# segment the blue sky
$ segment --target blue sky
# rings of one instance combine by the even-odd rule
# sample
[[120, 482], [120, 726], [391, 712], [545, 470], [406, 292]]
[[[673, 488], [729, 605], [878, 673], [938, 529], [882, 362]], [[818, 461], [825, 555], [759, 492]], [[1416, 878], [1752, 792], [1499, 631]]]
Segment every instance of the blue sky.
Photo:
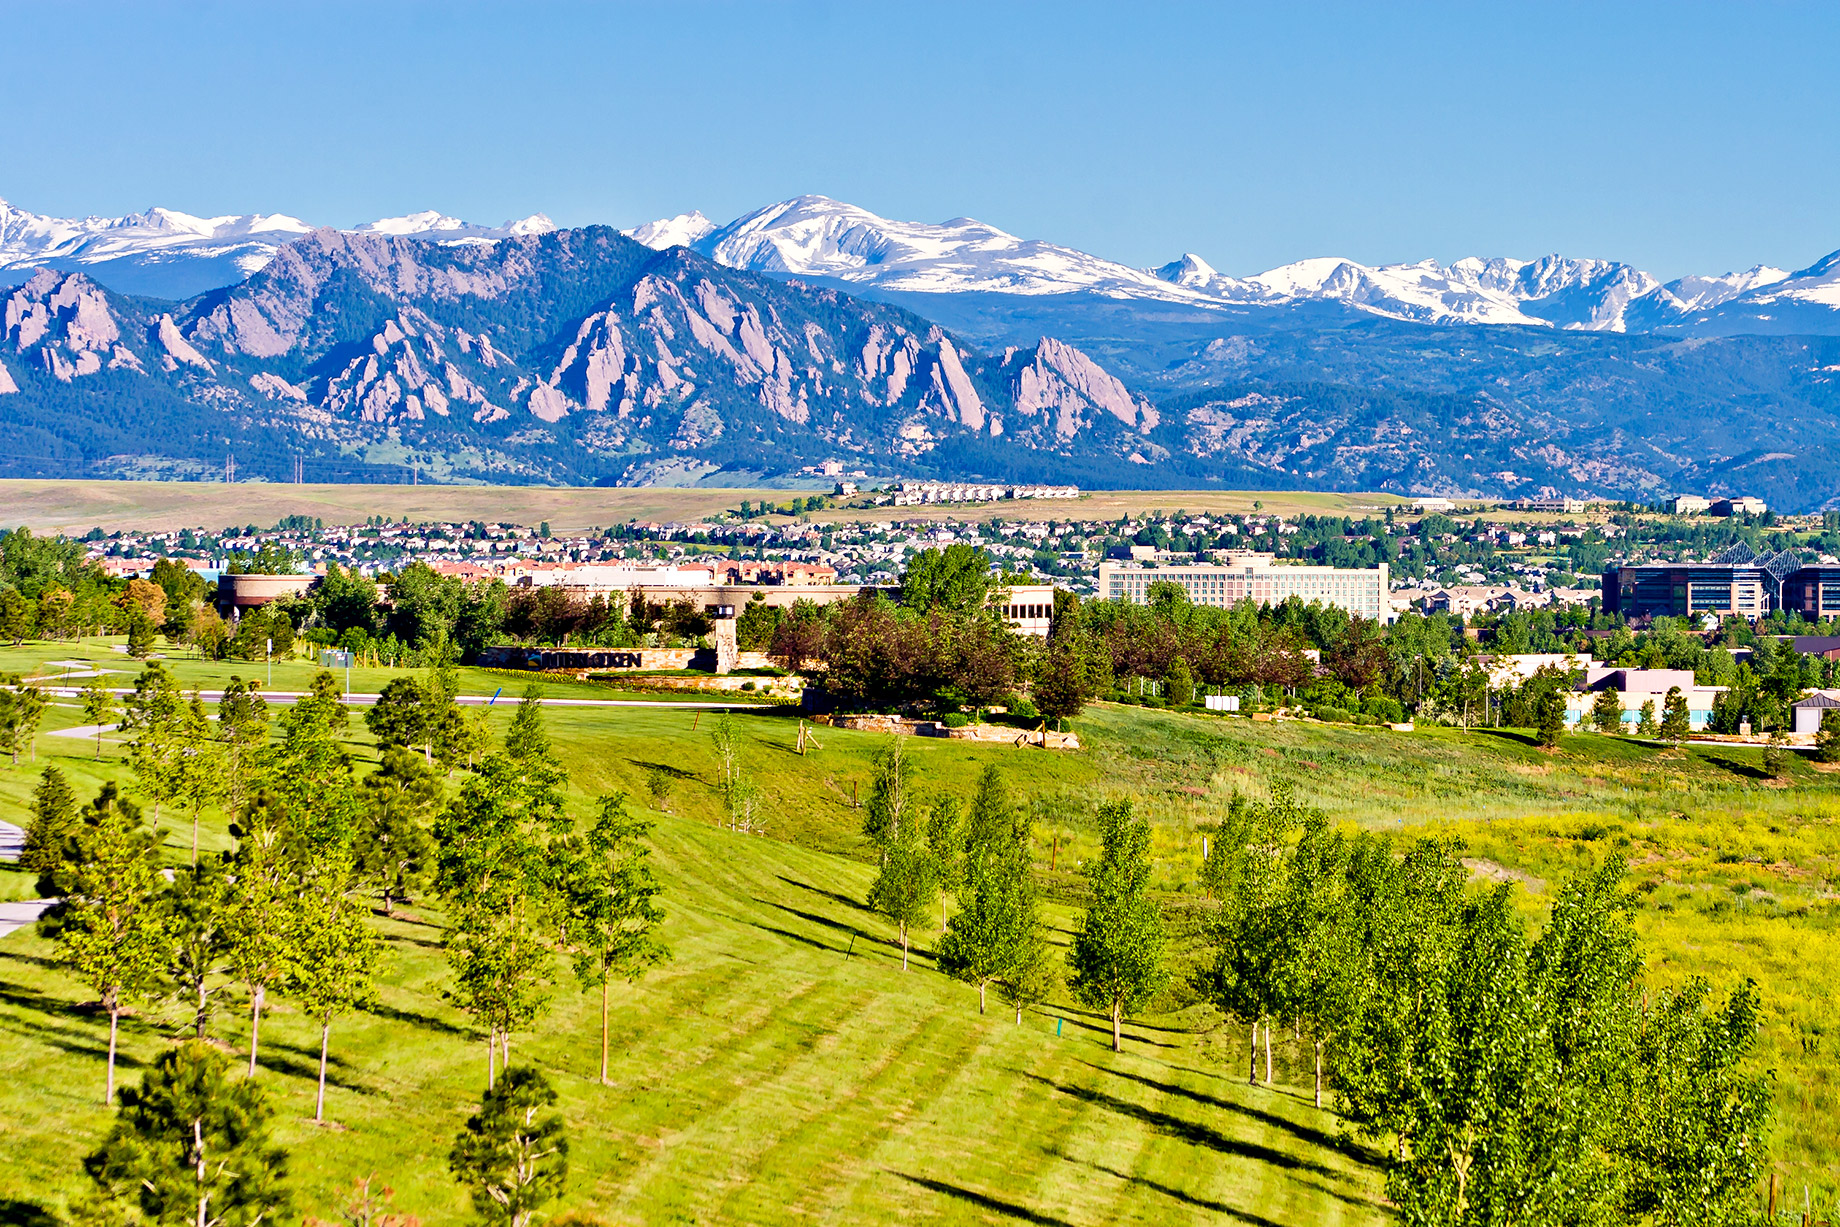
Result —
[[1797, 268], [1840, 246], [1839, 4], [1203, 4], [594, 4], [18, 4], [0, 0], [0, 196], [34, 212], [114, 214], [160, 204], [197, 213], [280, 211], [339, 226], [429, 207], [487, 223], [542, 210], [562, 224], [633, 223], [698, 207], [718, 221], [792, 194], [822, 192], [894, 217], [934, 221], [964, 215], [1141, 266], [1195, 251], [1224, 271], [1244, 274], [1306, 256], [1337, 255], [1369, 262], [1554, 251], [1629, 260], [1663, 277], [1772, 263]]

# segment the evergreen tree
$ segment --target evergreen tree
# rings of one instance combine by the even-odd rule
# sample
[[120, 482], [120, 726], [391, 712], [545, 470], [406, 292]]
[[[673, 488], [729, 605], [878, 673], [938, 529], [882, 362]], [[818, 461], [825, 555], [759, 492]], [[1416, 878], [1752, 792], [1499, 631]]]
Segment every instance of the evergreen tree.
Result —
[[60, 863], [68, 840], [79, 827], [78, 807], [75, 793], [61, 771], [56, 766], [49, 766], [42, 771], [31, 805], [32, 817], [27, 827], [18, 863], [20, 869], [42, 876], [52, 874]]
[[1536, 739], [1538, 745], [1547, 749], [1556, 749], [1564, 732], [1566, 710], [1563, 696], [1555, 689], [1543, 689], [1535, 701]]
[[1823, 713], [1819, 730], [1817, 734], [1815, 757], [1817, 761], [1828, 763], [1840, 761], [1840, 710], [1830, 709]]
[[364, 808], [353, 846], [356, 870], [380, 890], [385, 916], [394, 916], [394, 906], [425, 878], [433, 857], [433, 842], [428, 828], [441, 802], [441, 785], [424, 760], [401, 748], [385, 749], [379, 767], [364, 779], [360, 789]]
[[99, 999], [111, 1018], [105, 1101], [112, 1103], [120, 1016], [128, 998], [150, 988], [159, 967], [159, 903], [158, 834], [143, 823], [139, 810], [120, 796], [111, 782], [83, 812], [82, 823], [66, 843], [65, 851], [41, 891], [63, 896], [51, 915], [61, 956]]
[[1638, 736], [1651, 739], [1659, 736], [1660, 728], [1656, 718], [1655, 702], [1651, 699], [1644, 702], [1640, 710], [1636, 731]]
[[375, 703], [365, 712], [364, 721], [381, 747], [424, 747], [425, 757], [432, 758], [431, 737], [433, 723], [427, 694], [415, 680], [408, 678], [396, 678], [385, 684]]
[[543, 1205], [555, 1198], [567, 1183], [569, 1146], [562, 1117], [555, 1113], [538, 1117], [558, 1100], [554, 1089], [540, 1072], [525, 1066], [511, 1069], [485, 1094], [481, 1110], [468, 1118], [450, 1153], [450, 1168], [461, 1185], [469, 1190], [478, 1219], [489, 1227], [531, 1227]]
[[0, 587], [0, 638], [9, 640], [18, 647], [33, 630], [32, 607], [14, 587]]
[[1597, 692], [1591, 711], [1592, 723], [1600, 734], [1610, 735], [1620, 732], [1622, 725], [1622, 705], [1619, 692], [1607, 687]]
[[1186, 659], [1178, 656], [1171, 664], [1165, 679], [1166, 700], [1171, 707], [1185, 706], [1194, 702], [1194, 683], [1193, 674]]
[[616, 978], [635, 981], [646, 969], [669, 959], [670, 953], [656, 935], [665, 915], [656, 898], [663, 891], [651, 871], [646, 841], [652, 829], [651, 821], [631, 812], [622, 793], [600, 797], [597, 816], [576, 856], [571, 859], [565, 886], [567, 896], [566, 941], [573, 951], [574, 969], [582, 989], [598, 988], [600, 995], [600, 1081], [607, 1086], [610, 982]]
[[137, 605], [128, 610], [127, 623], [127, 647], [129, 657], [142, 661], [152, 654], [157, 642], [158, 626], [151, 617]]
[[1686, 740], [1690, 732], [1690, 717], [1686, 701], [1679, 687], [1670, 687], [1664, 698], [1663, 716], [1659, 731], [1662, 738], [1677, 745]]
[[1083, 1005], [1107, 1012], [1112, 1022], [1114, 1051], [1120, 1051], [1122, 1018], [1157, 994], [1167, 979], [1163, 963], [1164, 932], [1160, 910], [1148, 894], [1150, 831], [1148, 821], [1133, 818], [1130, 801], [1122, 800], [1099, 807], [1102, 851], [1086, 870], [1092, 898], [1069, 952], [1070, 988]]
[[291, 1208], [287, 1183], [287, 1155], [270, 1138], [271, 1109], [256, 1084], [227, 1077], [227, 1059], [208, 1043], [193, 1039], [161, 1054], [138, 1088], [124, 1088], [121, 1111], [105, 1143], [83, 1162], [102, 1203], [115, 1213], [83, 1215], [92, 1222], [138, 1214], [138, 1221], [163, 1227], [246, 1227], [284, 1221]]

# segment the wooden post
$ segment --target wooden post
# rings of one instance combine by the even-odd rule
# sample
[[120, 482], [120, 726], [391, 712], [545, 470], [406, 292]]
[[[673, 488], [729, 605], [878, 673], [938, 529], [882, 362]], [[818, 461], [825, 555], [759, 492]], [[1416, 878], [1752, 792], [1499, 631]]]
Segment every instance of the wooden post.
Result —
[[697, 727], [700, 722], [701, 709], [697, 709], [694, 714], [693, 723], [693, 732], [696, 731]]

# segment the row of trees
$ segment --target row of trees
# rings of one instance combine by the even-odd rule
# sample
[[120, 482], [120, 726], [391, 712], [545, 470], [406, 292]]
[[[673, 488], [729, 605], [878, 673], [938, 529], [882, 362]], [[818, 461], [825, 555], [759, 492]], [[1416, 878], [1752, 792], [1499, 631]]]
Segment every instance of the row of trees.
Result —
[[1759, 995], [1750, 983], [1716, 1004], [1702, 980], [1656, 994], [1643, 989], [1641, 951], [1628, 921], [1621, 863], [1610, 862], [1559, 890], [1545, 927], [1530, 935], [1505, 884], [1476, 894], [1453, 845], [1421, 839], [1400, 854], [1379, 835], [1347, 835], [1278, 789], [1269, 803], [1235, 802], [1212, 835], [1205, 879], [1216, 903], [1213, 956], [1195, 983], [1223, 1013], [1251, 1027], [1254, 1079], [1263, 1029], [1266, 1082], [1270, 1082], [1272, 1026], [1286, 1022], [1314, 1042], [1318, 1104], [1327, 1078], [1353, 1131], [1381, 1148], [1391, 1196], [1406, 1223], [1553, 1223], [1639, 1220], [1670, 1224], [1746, 1222], [1765, 1157], [1770, 1081], [1745, 1069], [1758, 1025]]
[[[902, 738], [895, 737], [879, 757], [864, 811], [863, 831], [875, 847], [879, 870], [867, 893], [868, 904], [896, 924], [906, 970], [912, 931], [926, 923], [936, 900], [940, 908], [939, 969], [978, 990], [981, 1014], [993, 985], [1021, 1022], [1023, 1010], [1046, 999], [1062, 982], [1045, 938], [1032, 856], [1030, 811], [1014, 799], [995, 765], [984, 770], [967, 813], [949, 795], [925, 802], [913, 778]], [[1100, 807], [1101, 854], [1085, 868], [1091, 899], [1066, 960], [1067, 986], [1078, 1001], [1110, 1018], [1114, 1050], [1121, 1046], [1123, 1019], [1159, 993], [1166, 982], [1163, 917], [1150, 892], [1150, 824], [1134, 815], [1128, 800]], [[958, 911], [947, 916], [945, 896], [955, 899]]]

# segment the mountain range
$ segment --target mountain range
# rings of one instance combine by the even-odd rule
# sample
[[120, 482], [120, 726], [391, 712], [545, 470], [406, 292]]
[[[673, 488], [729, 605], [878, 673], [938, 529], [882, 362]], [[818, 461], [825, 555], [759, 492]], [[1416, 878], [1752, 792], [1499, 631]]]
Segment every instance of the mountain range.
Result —
[[1315, 258], [1245, 278], [1223, 275], [1193, 254], [1144, 270], [963, 218], [934, 225], [891, 221], [838, 201], [807, 195], [718, 225], [694, 212], [629, 229], [559, 230], [543, 215], [486, 227], [431, 211], [333, 231], [281, 214], [202, 218], [160, 209], [121, 218], [55, 219], [0, 206], [0, 421], [17, 442], [8, 472], [203, 475], [233, 451], [244, 473], [283, 476], [302, 455], [312, 476], [360, 479], [412, 467], [438, 480], [761, 483], [835, 456], [874, 473], [1077, 481], [1092, 486], [1332, 487], [1481, 495], [1579, 493], [1651, 498], [1680, 489], [1759, 493], [1786, 507], [1839, 505], [1840, 455], [1829, 451], [1840, 417], [1840, 252], [1795, 272], [1772, 268], [1663, 282], [1625, 263], [1554, 256], [1377, 266]]

